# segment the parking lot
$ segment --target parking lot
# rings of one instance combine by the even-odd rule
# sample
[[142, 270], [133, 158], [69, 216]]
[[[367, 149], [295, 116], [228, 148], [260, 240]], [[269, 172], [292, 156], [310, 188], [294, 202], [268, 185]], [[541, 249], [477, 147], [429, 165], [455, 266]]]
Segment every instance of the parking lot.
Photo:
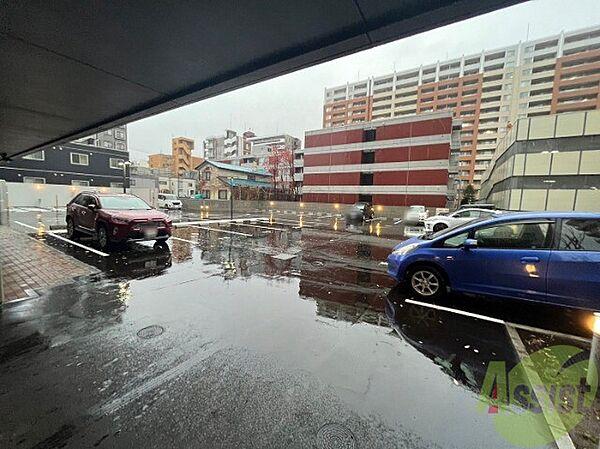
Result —
[[[340, 447], [516, 448], [497, 431], [492, 410], [481, 406], [480, 392], [489, 361], [500, 360], [515, 367], [524, 355], [554, 344], [569, 344], [589, 352], [593, 316], [588, 312], [525, 302], [450, 296], [431, 304], [413, 300], [386, 275], [385, 257], [404, 234], [403, 226], [384, 220], [349, 226], [336, 214], [316, 216], [258, 212], [235, 216], [239, 222], [229, 222], [227, 215], [170, 212], [178, 227], [166, 246], [145, 242], [119, 246], [104, 254], [91, 239], [81, 238], [75, 245], [64, 238], [64, 211], [13, 211], [10, 226], [100, 271], [51, 290], [39, 298], [6, 307], [1, 315], [0, 406], [6, 411], [0, 435], [0, 447], [131, 447], [132, 442], [149, 447]], [[597, 403], [581, 425], [570, 431], [569, 441], [577, 447], [598, 447]], [[534, 434], [548, 433], [547, 423], [530, 429]]]

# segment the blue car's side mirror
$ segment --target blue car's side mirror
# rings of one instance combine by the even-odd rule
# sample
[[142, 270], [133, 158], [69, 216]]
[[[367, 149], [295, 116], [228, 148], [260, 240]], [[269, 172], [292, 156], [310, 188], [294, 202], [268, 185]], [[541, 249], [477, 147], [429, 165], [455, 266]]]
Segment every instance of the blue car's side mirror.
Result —
[[477, 240], [475, 239], [466, 239], [463, 244], [463, 249], [468, 250], [472, 249], [477, 248], [478, 244]]

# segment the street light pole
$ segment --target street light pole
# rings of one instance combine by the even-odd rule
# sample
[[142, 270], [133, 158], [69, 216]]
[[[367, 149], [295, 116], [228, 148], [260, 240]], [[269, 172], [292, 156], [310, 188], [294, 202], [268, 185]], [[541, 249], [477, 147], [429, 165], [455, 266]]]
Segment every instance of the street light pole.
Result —
[[230, 219], [233, 220], [233, 178], [229, 178], [230, 192]]
[[125, 161], [122, 163], [123, 169], [123, 193], [126, 193], [126, 183], [127, 167], [129, 167], [131, 163], [130, 161]]

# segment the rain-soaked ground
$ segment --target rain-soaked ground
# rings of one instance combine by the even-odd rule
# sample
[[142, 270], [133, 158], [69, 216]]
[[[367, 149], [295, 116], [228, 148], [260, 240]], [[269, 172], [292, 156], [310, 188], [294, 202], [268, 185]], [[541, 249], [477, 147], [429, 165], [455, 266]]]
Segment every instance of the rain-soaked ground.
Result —
[[[507, 326], [514, 326], [527, 349], [538, 349], [559, 340], [589, 351], [590, 313], [525, 302], [451, 296], [433, 304], [417, 304], [386, 276], [385, 258], [404, 231], [392, 223], [370, 224], [348, 228], [343, 221], [334, 217], [303, 219], [276, 215], [262, 223], [208, 225], [213, 231], [188, 225], [177, 229], [168, 245], [134, 244], [114, 248], [107, 258], [49, 236], [42, 237], [47, 244], [100, 269], [101, 273], [51, 290], [41, 297], [5, 307], [0, 318], [0, 448], [90, 448], [309, 447], [494, 448], [520, 447], [509, 442], [496, 427], [496, 412], [480, 398], [488, 362], [502, 360], [510, 370], [520, 360]], [[570, 432], [577, 447], [598, 447], [594, 418], [583, 429]], [[58, 224], [63, 216], [24, 215], [12, 219], [15, 230], [34, 232], [13, 222]], [[527, 430], [535, 435], [549, 432], [540, 422]], [[183, 214], [174, 218], [185, 222], [199, 217]], [[94, 243], [83, 238], [80, 243], [94, 247]]]

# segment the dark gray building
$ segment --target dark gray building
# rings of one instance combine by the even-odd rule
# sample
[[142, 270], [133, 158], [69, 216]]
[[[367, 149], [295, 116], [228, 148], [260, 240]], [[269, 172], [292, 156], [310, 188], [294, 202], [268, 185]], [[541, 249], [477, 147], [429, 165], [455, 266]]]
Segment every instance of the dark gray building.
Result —
[[8, 182], [24, 182], [44, 184], [54, 184], [84, 186], [113, 187], [123, 187], [123, 162], [129, 159], [128, 152], [75, 143], [69, 143], [63, 145], [55, 146], [3, 163], [0, 167], [0, 178]]

